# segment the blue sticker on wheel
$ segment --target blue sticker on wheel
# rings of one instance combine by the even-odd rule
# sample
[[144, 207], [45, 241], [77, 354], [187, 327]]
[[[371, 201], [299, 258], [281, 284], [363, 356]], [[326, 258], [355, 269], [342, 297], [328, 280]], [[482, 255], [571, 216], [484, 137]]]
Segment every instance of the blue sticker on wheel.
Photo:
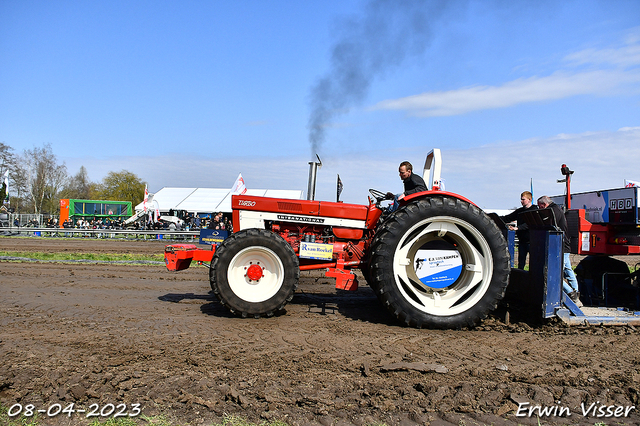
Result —
[[437, 242], [431, 242], [419, 249], [414, 258], [414, 265], [416, 274], [419, 280], [425, 285], [432, 288], [440, 289], [448, 287], [456, 282], [462, 271], [462, 260], [460, 254], [453, 245], [446, 243], [445, 247], [441, 244], [433, 244]]

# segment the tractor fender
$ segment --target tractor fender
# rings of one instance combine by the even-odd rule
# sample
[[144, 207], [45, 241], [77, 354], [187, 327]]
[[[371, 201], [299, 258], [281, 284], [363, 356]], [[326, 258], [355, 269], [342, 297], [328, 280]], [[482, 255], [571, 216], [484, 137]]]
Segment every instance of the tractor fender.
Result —
[[425, 191], [419, 192], [406, 196], [399, 202], [401, 206], [406, 204], [413, 200], [435, 196], [446, 196], [459, 199], [466, 202], [478, 207], [476, 204], [464, 197], [458, 194], [444, 191], [436, 190], [429, 191]]

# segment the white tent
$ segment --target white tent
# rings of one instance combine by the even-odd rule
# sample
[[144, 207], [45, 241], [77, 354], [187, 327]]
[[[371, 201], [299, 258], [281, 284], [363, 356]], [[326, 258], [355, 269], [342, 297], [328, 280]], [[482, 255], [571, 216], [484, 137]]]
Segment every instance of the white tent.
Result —
[[[232, 194], [230, 189], [212, 188], [188, 188], [164, 187], [153, 195], [153, 205], [148, 205], [147, 208], [152, 209], [158, 208], [161, 212], [167, 212], [170, 210], [185, 210], [191, 213], [213, 213], [220, 212], [229, 213], [232, 211], [231, 206], [231, 198]], [[280, 190], [248, 189], [245, 195], [260, 196], [276, 198], [298, 199], [302, 199], [303, 190]], [[135, 206], [136, 211], [143, 210], [143, 202]]]

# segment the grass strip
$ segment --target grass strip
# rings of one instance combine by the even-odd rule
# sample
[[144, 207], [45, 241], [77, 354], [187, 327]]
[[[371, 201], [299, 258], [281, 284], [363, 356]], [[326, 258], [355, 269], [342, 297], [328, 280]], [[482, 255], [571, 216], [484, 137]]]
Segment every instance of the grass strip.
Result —
[[161, 262], [165, 259], [163, 253], [149, 255], [120, 253], [64, 253], [58, 252], [52, 253], [40, 252], [0, 251], [0, 257], [11, 257], [32, 259], [44, 261], [80, 261], [84, 260], [91, 261], [105, 261], [109, 262], [116, 261], [124, 262], [147, 261], [157, 261]]
[[[81, 424], [86, 424], [89, 426], [140, 426], [144, 425], [149, 426], [183, 426], [183, 424], [168, 420], [165, 415], [151, 416], [140, 415], [139, 417], [129, 418], [109, 418], [102, 420], [95, 419]], [[45, 426], [47, 418], [37, 414], [28, 416], [22, 414], [9, 416], [8, 412], [10, 408], [0, 404], [0, 425], [5, 426]], [[211, 426], [288, 426], [288, 424], [279, 420], [267, 422], [252, 423], [239, 416], [230, 416], [226, 415], [223, 419], [221, 423], [211, 423]], [[386, 426], [383, 423], [379, 426]]]

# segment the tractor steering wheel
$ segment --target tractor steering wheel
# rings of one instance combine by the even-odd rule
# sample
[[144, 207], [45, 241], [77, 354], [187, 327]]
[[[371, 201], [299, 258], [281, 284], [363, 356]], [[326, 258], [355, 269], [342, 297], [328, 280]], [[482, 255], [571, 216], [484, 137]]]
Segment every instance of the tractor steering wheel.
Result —
[[387, 199], [387, 194], [375, 189], [369, 189], [370, 194], [374, 197], [377, 206], [379, 206], [381, 202]]

